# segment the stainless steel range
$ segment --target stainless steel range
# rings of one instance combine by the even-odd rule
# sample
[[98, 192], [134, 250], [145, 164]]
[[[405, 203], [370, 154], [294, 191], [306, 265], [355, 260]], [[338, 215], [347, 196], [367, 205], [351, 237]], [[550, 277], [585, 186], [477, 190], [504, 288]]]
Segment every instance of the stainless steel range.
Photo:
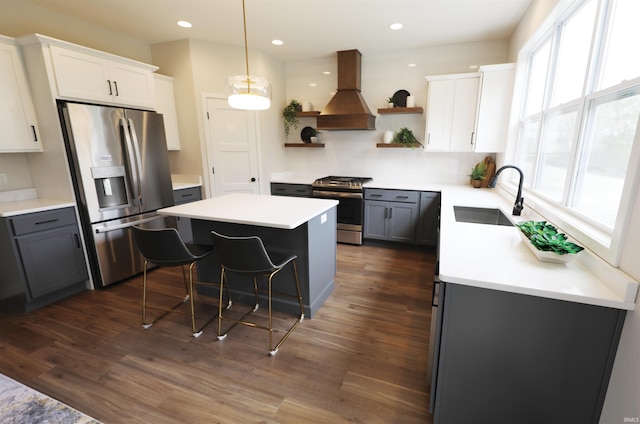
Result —
[[372, 180], [372, 178], [366, 177], [357, 177], [330, 176], [318, 179], [312, 184], [314, 197], [338, 200], [339, 202], [337, 209], [337, 241], [343, 243], [354, 244], [358, 245], [362, 244], [362, 234], [364, 210], [363, 191], [363, 184]]

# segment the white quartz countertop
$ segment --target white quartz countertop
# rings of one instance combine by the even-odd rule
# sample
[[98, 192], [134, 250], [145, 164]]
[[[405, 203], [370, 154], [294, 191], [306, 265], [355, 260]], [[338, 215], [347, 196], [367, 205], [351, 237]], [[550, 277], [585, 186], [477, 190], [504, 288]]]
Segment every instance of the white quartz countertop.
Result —
[[[498, 208], [514, 222], [541, 219], [534, 215], [528, 215], [526, 204], [522, 217], [512, 216], [514, 197], [501, 195], [498, 189], [474, 189], [467, 185], [443, 184], [403, 179], [384, 178], [373, 176], [373, 181], [366, 183], [363, 188], [373, 188], [441, 192], [440, 249], [439, 275], [444, 282], [471, 286], [620, 309], [634, 310], [639, 284], [624, 273], [608, 264], [588, 250], [582, 252], [571, 262], [564, 264], [541, 262], [529, 250], [522, 240], [517, 227], [456, 222], [453, 205], [477, 207]], [[272, 177], [272, 182], [311, 184], [316, 176], [283, 173]]]
[[4, 202], [0, 202], [0, 217], [8, 217], [25, 214], [50, 210], [68, 207], [72, 207], [76, 204], [72, 202], [63, 201], [52, 199], [41, 199], [37, 199], [19, 200], [18, 201]]
[[215, 221], [287, 229], [293, 229], [303, 224], [338, 205], [336, 200], [247, 194], [241, 193], [233, 193], [226, 195], [202, 200], [157, 210], [160, 214]]
[[500, 195], [494, 190], [482, 189], [460, 186], [448, 186], [441, 191], [440, 279], [445, 282], [582, 303], [628, 310], [635, 310], [635, 302], [639, 284], [619, 270], [609, 266], [589, 251], [583, 251], [572, 261], [566, 264], [541, 262], [531, 253], [521, 238], [518, 227], [456, 222], [453, 205], [494, 208], [498, 208], [514, 222], [532, 219], [525, 214], [520, 217], [512, 215], [513, 202]]

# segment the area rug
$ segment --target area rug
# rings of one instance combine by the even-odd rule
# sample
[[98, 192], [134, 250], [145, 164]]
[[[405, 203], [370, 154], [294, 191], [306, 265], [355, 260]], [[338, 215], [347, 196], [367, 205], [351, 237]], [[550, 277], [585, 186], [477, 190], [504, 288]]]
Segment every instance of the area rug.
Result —
[[0, 375], [0, 423], [7, 424], [100, 424], [100, 422], [52, 398], [34, 390], [1, 374]]

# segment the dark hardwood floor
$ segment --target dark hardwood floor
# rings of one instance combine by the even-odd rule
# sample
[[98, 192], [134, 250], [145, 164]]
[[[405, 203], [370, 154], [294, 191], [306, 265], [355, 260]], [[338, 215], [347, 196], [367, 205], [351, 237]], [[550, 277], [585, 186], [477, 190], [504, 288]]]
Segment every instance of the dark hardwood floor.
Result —
[[[433, 423], [428, 411], [429, 394], [426, 377], [434, 251], [372, 246], [354, 246], [339, 244], [335, 291], [314, 317], [303, 321], [274, 357], [268, 355], [267, 332], [242, 326], [235, 328], [223, 342], [216, 339], [217, 320], [212, 322], [198, 339], [192, 337], [187, 316], [173, 313], [146, 330], [141, 327], [141, 275], [104, 290], [89, 291], [28, 314], [4, 309], [0, 313], [0, 372], [61, 401], [105, 423], [391, 423]], [[165, 301], [168, 294], [178, 294], [181, 284], [179, 270], [156, 269], [148, 277], [154, 282], [154, 301]], [[203, 313], [216, 313], [215, 300], [199, 296], [199, 321], [204, 322]], [[278, 314], [278, 324], [286, 325], [292, 317]], [[260, 309], [256, 314], [264, 319], [267, 310]]]

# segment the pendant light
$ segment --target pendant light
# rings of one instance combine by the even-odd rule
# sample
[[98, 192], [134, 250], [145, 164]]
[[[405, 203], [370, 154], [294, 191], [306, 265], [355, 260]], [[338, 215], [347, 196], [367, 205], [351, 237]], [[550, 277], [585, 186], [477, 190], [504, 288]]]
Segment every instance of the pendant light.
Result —
[[245, 0], [242, 0], [244, 32], [245, 61], [246, 65], [246, 75], [229, 76], [226, 81], [225, 90], [228, 97], [228, 104], [234, 108], [248, 110], [265, 110], [270, 107], [271, 99], [271, 85], [268, 80], [262, 77], [255, 76], [251, 76], [249, 72], [246, 17], [245, 4]]

